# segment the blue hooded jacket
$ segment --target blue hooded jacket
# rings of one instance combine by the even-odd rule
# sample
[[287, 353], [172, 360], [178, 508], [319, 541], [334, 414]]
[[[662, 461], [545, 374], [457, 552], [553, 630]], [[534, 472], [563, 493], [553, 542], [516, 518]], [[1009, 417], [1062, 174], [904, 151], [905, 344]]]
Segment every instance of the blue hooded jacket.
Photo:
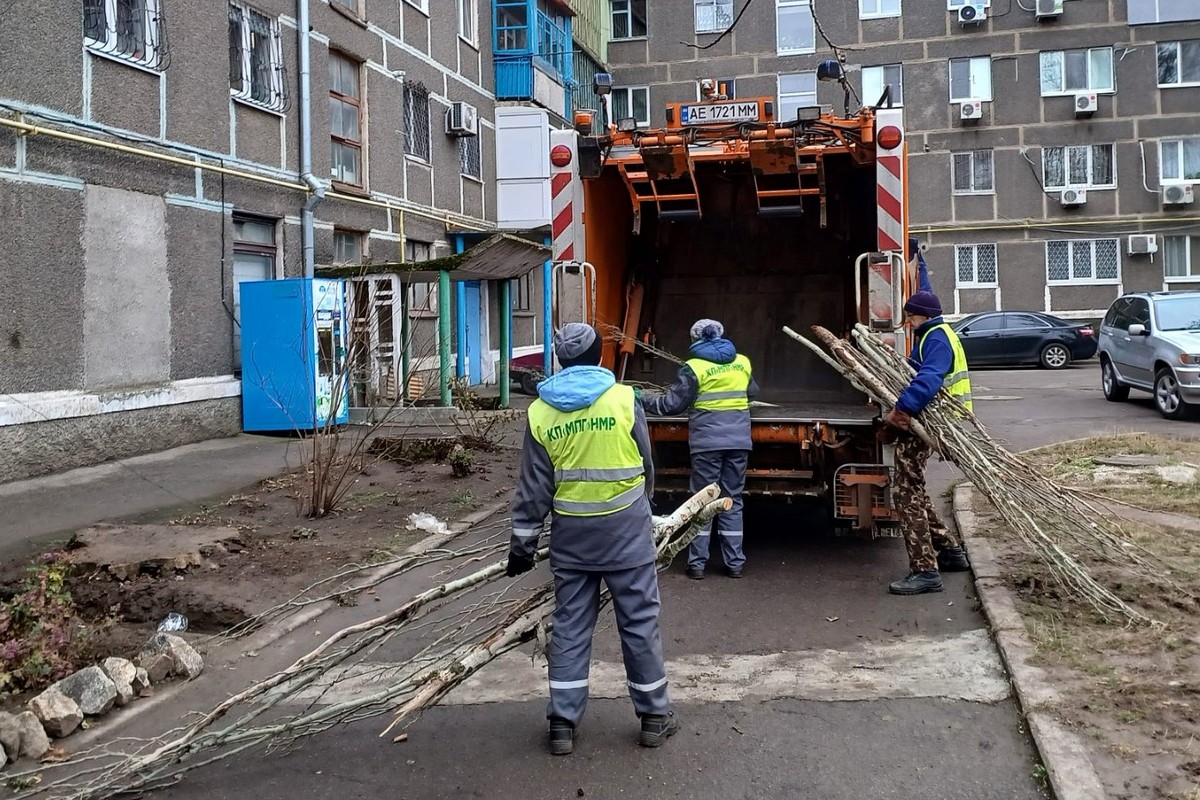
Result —
[[895, 405], [898, 409], [911, 415], [919, 414], [933, 399], [943, 384], [945, 377], [952, 371], [954, 359], [953, 351], [948, 338], [943, 330], [932, 330], [944, 322], [941, 316], [927, 320], [914, 331], [913, 357], [908, 360], [917, 371], [910, 384], [900, 395]]
[[[651, 510], [649, 499], [653, 492], [654, 478], [650, 440], [644, 413], [640, 405], [635, 405], [632, 436], [642, 457], [646, 494], [631, 506], [613, 513], [599, 516], [571, 516], [554, 513], [551, 520], [550, 559], [552, 567], [590, 571], [614, 571], [628, 569], [653, 562], [655, 553], [651, 532]], [[537, 548], [547, 515], [551, 515], [556, 487], [554, 466], [548, 453], [526, 426], [518, 484], [512, 506], [513, 531], [509, 551], [526, 557], [531, 556]], [[539, 398], [560, 411], [576, 411], [589, 406], [617, 382], [612, 372], [599, 366], [572, 366], [539, 383]]]
[[[659, 416], [673, 416], [687, 411], [689, 418], [689, 446], [691, 454], [724, 450], [752, 450], [750, 415], [748, 410], [707, 411], [692, 407], [699, 393], [699, 379], [689, 365], [680, 366], [675, 384], [662, 395], [643, 395], [641, 404], [647, 413]], [[731, 363], [737, 356], [736, 346], [727, 338], [697, 339], [689, 348], [690, 356], [719, 364]], [[750, 399], [757, 395], [759, 388], [752, 376], [747, 392]]]

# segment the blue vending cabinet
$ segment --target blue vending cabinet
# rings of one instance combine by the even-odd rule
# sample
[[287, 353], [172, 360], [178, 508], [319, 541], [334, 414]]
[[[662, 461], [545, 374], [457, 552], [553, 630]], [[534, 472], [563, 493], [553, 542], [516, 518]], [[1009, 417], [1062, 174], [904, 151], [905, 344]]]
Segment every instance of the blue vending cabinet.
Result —
[[336, 279], [293, 279], [247, 282], [240, 284], [243, 429], [248, 432], [283, 431], [310, 431], [331, 424], [347, 424], [349, 415], [349, 382], [346, 369], [347, 331], [344, 282]]

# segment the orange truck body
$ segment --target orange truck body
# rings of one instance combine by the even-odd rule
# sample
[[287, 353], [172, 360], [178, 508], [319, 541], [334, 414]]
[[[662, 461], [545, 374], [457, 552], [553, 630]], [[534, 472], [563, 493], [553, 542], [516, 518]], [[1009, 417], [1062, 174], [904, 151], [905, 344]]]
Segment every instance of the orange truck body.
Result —
[[[906, 345], [901, 306], [915, 287], [914, 253], [908, 253], [905, 149], [901, 111], [867, 109], [845, 118], [810, 108], [807, 120], [775, 122], [773, 98], [670, 104], [662, 128], [608, 131], [600, 137], [570, 130], [552, 133], [553, 246], [557, 281], [573, 274], [595, 284], [580, 293], [580, 315], [606, 332], [605, 362], [623, 382], [662, 387], [673, 383], [679, 365], [637, 346], [644, 341], [686, 360], [692, 321], [706, 317], [722, 321], [728, 338], [752, 361], [763, 404], [752, 407], [752, 450], [746, 484], [747, 495], [824, 498], [844, 526], [877, 532], [894, 523], [890, 487], [890, 450], [876, 441], [879, 411], [832, 369], [781, 332], [784, 325], [805, 334], [816, 323], [844, 336], [860, 321]], [[686, 417], [649, 419], [660, 490], [684, 493], [690, 475]], [[589, 120], [576, 120], [587, 131]]]

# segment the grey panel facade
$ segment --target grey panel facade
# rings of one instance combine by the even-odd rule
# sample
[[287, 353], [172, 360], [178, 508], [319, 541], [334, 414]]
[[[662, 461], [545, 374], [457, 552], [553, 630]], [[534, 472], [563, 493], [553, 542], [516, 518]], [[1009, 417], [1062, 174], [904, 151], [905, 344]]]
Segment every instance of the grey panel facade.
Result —
[[[909, 155], [910, 231], [931, 246], [928, 257], [947, 310], [962, 313], [998, 306], [1044, 310], [1085, 317], [1103, 309], [1122, 287], [1164, 288], [1163, 260], [1127, 254], [1128, 235], [1157, 232], [1160, 248], [1165, 235], [1200, 235], [1195, 205], [1164, 206], [1159, 192], [1159, 139], [1200, 135], [1194, 119], [1200, 110], [1200, 88], [1158, 86], [1156, 43], [1200, 38], [1200, 20], [1132, 27], [1124, 0], [1067, 0], [1061, 18], [1042, 21], [1016, 4], [992, 2], [986, 22], [962, 25], [944, 0], [903, 0], [901, 16], [860, 20], [858, 1], [817, 3], [820, 28], [843, 52], [848, 80], [861, 98], [863, 67], [902, 64], [905, 123]], [[608, 53], [617, 85], [649, 85], [654, 124], [661, 124], [663, 103], [695, 99], [697, 77], [735, 78], [738, 97], [777, 96], [777, 74], [814, 71], [819, 62], [836, 56], [816, 32], [812, 54], [780, 54], [777, 48], [777, 2], [752, 4], [722, 45], [701, 52], [680, 42], [707, 45], [716, 36], [694, 33], [692, 1], [651, 2], [646, 39], [612, 43]], [[1073, 94], [1042, 95], [1041, 53], [1083, 48], [1112, 48], [1114, 92], [1098, 88], [1098, 111], [1077, 116]], [[1060, 203], [1061, 190], [1044, 188], [1043, 151], [1073, 145], [1111, 145], [1116, 188], [1084, 185], [1088, 202], [1071, 208]], [[1046, 243], [1050, 239], [1119, 239], [1118, 264], [1122, 280], [1116, 284], [1049, 286]], [[983, 119], [965, 122], [950, 97], [949, 60], [986, 57], [990, 68], [991, 98], [983, 103]], [[955, 281], [955, 244], [997, 244], [998, 274], [996, 286], [979, 288]], [[972, 150], [991, 150], [994, 163], [992, 192], [954, 194], [951, 179], [952, 155]], [[842, 110], [841, 89], [834, 83], [817, 85], [817, 102]], [[1193, 247], [1193, 271], [1200, 272], [1200, 248]]]

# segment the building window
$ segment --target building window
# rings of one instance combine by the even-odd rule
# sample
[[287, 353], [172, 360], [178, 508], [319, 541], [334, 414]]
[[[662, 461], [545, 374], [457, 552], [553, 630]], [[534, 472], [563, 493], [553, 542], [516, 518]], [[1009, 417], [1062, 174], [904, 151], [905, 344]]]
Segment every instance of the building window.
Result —
[[1052, 284], [1075, 284], [1120, 283], [1119, 239], [1082, 240], [1047, 240], [1046, 253], [1047, 281]]
[[991, 0], [983, 0], [982, 4], [979, 0], [947, 0], [947, 7], [951, 10], [955, 10], [965, 5], [981, 4], [986, 8], [991, 8]]
[[361, 111], [360, 64], [332, 51], [329, 55], [331, 132], [331, 175], [334, 180], [348, 185], [363, 186]]
[[512, 302], [514, 312], [525, 313], [532, 313], [532, 271], [520, 276], [515, 280], [513, 285]]
[[497, 51], [510, 50], [516, 50], [523, 51], [528, 49], [528, 5], [526, 0], [498, 0], [495, 4], [495, 24], [496, 34], [495, 47]]
[[88, 47], [99, 52], [124, 58], [139, 64], [157, 69], [165, 68], [165, 41], [162, 37], [164, 22], [159, 0], [83, 0], [84, 38]]
[[1111, 47], [1045, 52], [1040, 53], [1041, 95], [1048, 96], [1083, 91], [1114, 92], [1114, 73]]
[[952, 167], [953, 193], [957, 195], [991, 194], [995, 192], [994, 181], [994, 158], [992, 150], [975, 150], [952, 154]]
[[694, 4], [695, 33], [712, 33], [724, 31], [732, 24], [733, 14], [733, 0], [693, 0]]
[[460, 174], [482, 180], [481, 149], [479, 135], [465, 136], [458, 139], [460, 170]]
[[363, 261], [364, 239], [364, 234], [360, 232], [341, 229], [334, 229], [334, 264], [359, 264]]
[[885, 17], [896, 17], [901, 15], [901, 0], [859, 0], [859, 13], [860, 19], [878, 18]]
[[777, 34], [777, 50], [778, 54], [810, 53], [815, 51], [815, 37], [814, 24], [809, 0], [776, 0]]
[[1166, 42], [1157, 44], [1157, 61], [1158, 83], [1159, 87], [1192, 86], [1200, 85], [1200, 40], [1190, 40], [1188, 41]]
[[235, 214], [233, 219], [233, 354], [235, 371], [241, 367], [240, 313], [240, 286], [242, 282], [270, 280], [275, 278], [277, 253], [275, 220]]
[[[409, 283], [408, 290], [408, 303], [409, 315], [413, 317], [428, 316], [436, 316], [438, 311], [437, 302], [437, 283], [432, 282]], [[404, 249], [406, 263], [417, 263], [431, 260], [433, 249], [431, 243], [406, 238]]]
[[1111, 144], [1043, 148], [1043, 182], [1046, 189], [1084, 188], [1115, 188], [1114, 148]]
[[272, 110], [283, 111], [286, 107], [286, 100], [280, 29], [278, 21], [262, 14], [241, 3], [229, 3], [230, 93], [235, 97]]
[[612, 0], [612, 38], [615, 40], [645, 37], [647, 33], [647, 0]]
[[1160, 183], [1183, 183], [1200, 181], [1200, 137], [1160, 141]]
[[798, 108], [817, 105], [816, 80], [816, 72], [801, 72], [803, 73], [782, 74], [778, 75], [778, 91], [779, 113], [777, 119], [784, 122], [797, 119], [796, 114]]
[[[1164, 279], [1189, 280], [1194, 281], [1200, 278], [1200, 237], [1178, 236], [1165, 236], [1163, 248], [1164, 272]], [[1193, 259], [1193, 253], [1198, 255], [1194, 263]]]
[[955, 246], [956, 286], [961, 287], [985, 287], [997, 285], [997, 246], [993, 244], [979, 244], [977, 245], [959, 245]]
[[425, 161], [430, 161], [430, 107], [429, 92], [423, 84], [412, 82], [405, 82], [403, 92], [405, 135], [405, 153]]
[[474, 46], [478, 40], [477, 34], [478, 28], [478, 0], [457, 0], [458, 6], [458, 35]]
[[361, 0], [331, 0], [332, 6], [344, 9], [354, 16], [361, 18], [362, 16]]
[[890, 85], [892, 106], [899, 107], [903, 105], [903, 74], [901, 65], [884, 65], [884, 66], [862, 67], [863, 102], [868, 105], [874, 105], [882, 97], [885, 86]]
[[619, 120], [631, 117], [635, 119], [639, 127], [648, 127], [650, 123], [649, 100], [649, 87], [619, 87], [612, 90], [612, 105], [614, 120]]
[[949, 68], [950, 102], [970, 100], [992, 101], [991, 58], [985, 57], [950, 59]]

